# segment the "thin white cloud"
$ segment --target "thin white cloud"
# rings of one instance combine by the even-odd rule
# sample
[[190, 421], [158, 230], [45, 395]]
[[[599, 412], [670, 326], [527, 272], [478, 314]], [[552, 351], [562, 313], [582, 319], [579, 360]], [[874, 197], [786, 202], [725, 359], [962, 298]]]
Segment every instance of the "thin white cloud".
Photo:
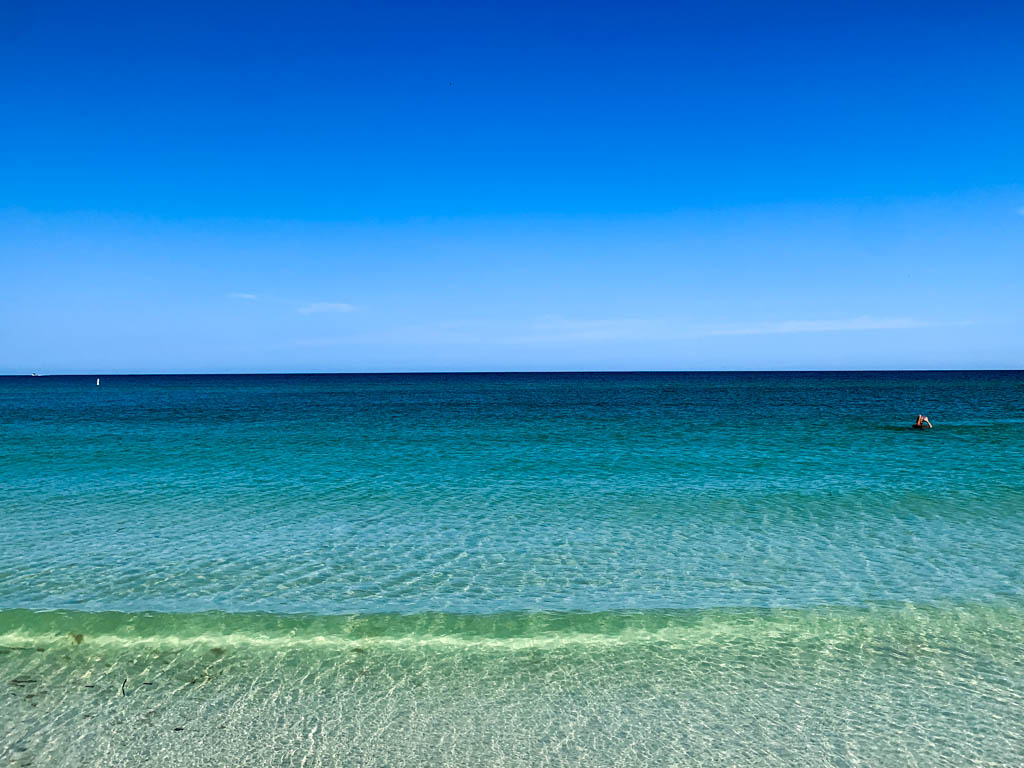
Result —
[[795, 320], [728, 325], [705, 328], [699, 335], [717, 336], [730, 335], [749, 335], [859, 331], [909, 329], [968, 324], [961, 322], [937, 322], [921, 320], [913, 318], [880, 318], [868, 316], [840, 320], [819, 320], [803, 321]]
[[299, 313], [304, 315], [324, 313], [346, 313], [354, 311], [355, 307], [350, 304], [338, 302], [314, 302], [303, 306], [298, 309]]
[[227, 294], [227, 298], [232, 299], [253, 301], [258, 299], [257, 295], [249, 293], [232, 292]]
[[696, 339], [730, 336], [807, 333], [872, 331], [967, 326], [973, 321], [930, 321], [911, 318], [880, 318], [865, 316], [842, 320], [772, 321], [722, 325], [700, 325], [662, 318], [573, 319], [557, 316], [539, 318], [519, 329], [493, 325], [484, 320], [401, 326], [344, 336], [300, 339], [292, 343], [298, 347], [329, 347], [345, 345], [366, 345], [414, 344], [423, 346], [493, 344], [517, 347], [552, 344], [586, 344], [646, 342], [676, 343]]
[[753, 322], [717, 325], [696, 325], [665, 319], [623, 318], [615, 319], [577, 320], [560, 317], [546, 317], [534, 323], [528, 333], [503, 339], [504, 343], [518, 344], [564, 342], [604, 342], [638, 340], [651, 341], [666, 341], [722, 336], [896, 330], [970, 325], [970, 321], [932, 321], [906, 317], [883, 317], [861, 316], [853, 318], [834, 320], [794, 320]]

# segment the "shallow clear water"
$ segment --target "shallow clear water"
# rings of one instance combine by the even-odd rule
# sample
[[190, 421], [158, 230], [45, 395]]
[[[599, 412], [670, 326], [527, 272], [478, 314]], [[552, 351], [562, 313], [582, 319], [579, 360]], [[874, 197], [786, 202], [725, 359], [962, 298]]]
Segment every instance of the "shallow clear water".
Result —
[[[853, 373], [849, 374], [679, 374], [102, 377], [0, 378], [0, 669], [6, 689], [0, 702], [0, 759], [16, 765], [417, 765], [1020, 766], [1024, 758], [1024, 373]], [[908, 429], [918, 411], [933, 418], [934, 431]]]

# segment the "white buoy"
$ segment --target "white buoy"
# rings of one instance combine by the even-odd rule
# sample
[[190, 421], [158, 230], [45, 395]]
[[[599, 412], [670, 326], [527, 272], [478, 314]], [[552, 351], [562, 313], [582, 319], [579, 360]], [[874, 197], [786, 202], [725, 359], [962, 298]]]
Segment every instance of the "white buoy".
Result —
[[96, 380], [96, 386], [100, 386], [100, 380], [98, 377]]

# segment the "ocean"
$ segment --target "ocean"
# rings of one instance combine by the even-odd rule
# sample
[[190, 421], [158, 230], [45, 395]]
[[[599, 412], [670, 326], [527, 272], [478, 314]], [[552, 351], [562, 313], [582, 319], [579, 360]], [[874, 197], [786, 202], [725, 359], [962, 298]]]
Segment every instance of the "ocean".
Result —
[[[853, 372], [849, 373], [681, 373], [101, 376], [0, 377], [0, 764], [16, 766], [871, 766], [1021, 766], [1024, 762], [1024, 372]], [[930, 416], [934, 430], [910, 429], [918, 412]]]

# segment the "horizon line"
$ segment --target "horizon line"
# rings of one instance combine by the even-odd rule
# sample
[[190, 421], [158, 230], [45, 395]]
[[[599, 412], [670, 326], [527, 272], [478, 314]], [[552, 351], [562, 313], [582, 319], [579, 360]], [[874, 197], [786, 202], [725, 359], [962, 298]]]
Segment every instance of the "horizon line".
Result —
[[572, 369], [550, 370], [531, 369], [515, 370], [383, 370], [351, 371], [242, 371], [112, 372], [4, 373], [0, 373], [0, 378], [93, 377], [192, 376], [350, 376], [471, 375], [527, 375], [608, 374], [727, 374], [732, 373], [755, 374], [836, 373], [970, 373], [975, 372], [998, 373], [1023, 373], [1024, 368], [845, 368], [738, 369]]

